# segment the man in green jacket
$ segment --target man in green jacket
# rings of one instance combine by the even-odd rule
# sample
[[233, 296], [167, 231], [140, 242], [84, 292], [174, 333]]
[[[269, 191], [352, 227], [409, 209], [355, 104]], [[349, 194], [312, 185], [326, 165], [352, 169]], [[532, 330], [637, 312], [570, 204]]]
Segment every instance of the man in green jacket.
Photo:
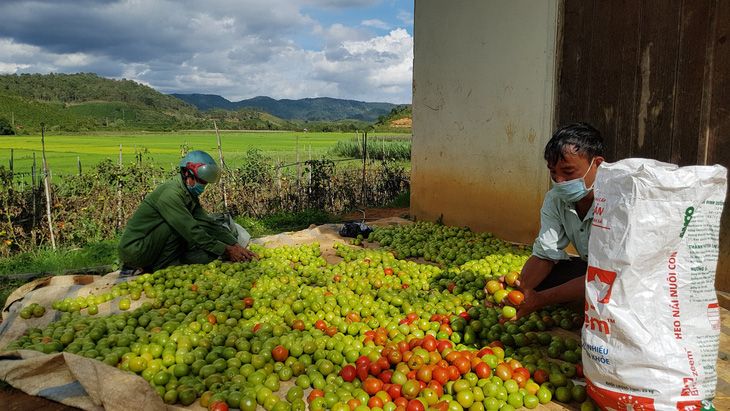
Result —
[[198, 197], [204, 190], [207, 183], [217, 183], [220, 179], [220, 169], [211, 156], [202, 151], [192, 151], [180, 162], [180, 175], [162, 184], [146, 197], [127, 222], [118, 247], [119, 257], [123, 264], [122, 272], [127, 275], [132, 272], [153, 272], [171, 265], [190, 264], [205, 264], [222, 256], [233, 261], [248, 261], [257, 256], [237, 242], [237, 238], [227, 229], [213, 221], [201, 206]]

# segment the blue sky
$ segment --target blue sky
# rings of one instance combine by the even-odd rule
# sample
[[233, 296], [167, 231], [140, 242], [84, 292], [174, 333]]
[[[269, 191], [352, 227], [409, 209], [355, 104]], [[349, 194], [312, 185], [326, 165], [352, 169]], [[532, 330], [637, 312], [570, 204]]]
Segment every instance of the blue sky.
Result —
[[0, 4], [0, 14], [5, 17], [0, 29], [0, 74], [93, 72], [104, 77], [130, 79], [150, 86], [163, 93], [191, 93], [218, 94], [232, 101], [259, 96], [267, 96], [278, 99], [295, 99], [313, 97], [331, 97], [374, 102], [411, 103], [413, 44], [413, 0], [79, 0], [69, 1], [47, 0], [3, 0]]

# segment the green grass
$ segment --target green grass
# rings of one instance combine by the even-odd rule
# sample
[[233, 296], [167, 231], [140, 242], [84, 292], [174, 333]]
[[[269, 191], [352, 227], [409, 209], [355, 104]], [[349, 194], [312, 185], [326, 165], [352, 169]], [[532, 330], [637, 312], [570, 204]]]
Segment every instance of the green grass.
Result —
[[317, 210], [307, 210], [299, 212], [282, 212], [256, 219], [246, 216], [236, 217], [234, 220], [248, 231], [252, 238], [258, 238], [290, 231], [297, 231], [308, 227], [312, 224], [320, 225], [334, 222], [333, 218], [328, 214]]
[[385, 207], [392, 208], [406, 208], [410, 207], [410, 189], [398, 195], [391, 203], [385, 205]]
[[[135, 144], [139, 151], [148, 150], [144, 155], [145, 161], [151, 161], [168, 170], [171, 164], [177, 165], [180, 159], [181, 147], [187, 142], [188, 149], [205, 150], [218, 159], [217, 141], [215, 132], [201, 131], [197, 132], [153, 133], [117, 133], [86, 135], [45, 135], [46, 159], [53, 175], [78, 174], [77, 156], [81, 163], [82, 171], [106, 159], [117, 161], [121, 145], [123, 162], [130, 163], [135, 161]], [[251, 147], [258, 148], [263, 156], [276, 160], [292, 163], [296, 158], [296, 141], [299, 136], [300, 161], [308, 160], [310, 145], [313, 159], [337, 156], [333, 149], [338, 141], [351, 139], [355, 133], [308, 133], [286, 132], [237, 132], [220, 131], [222, 150], [227, 165], [234, 168], [245, 158], [247, 150]], [[37, 135], [22, 135], [20, 136], [4, 136], [0, 141], [0, 164], [8, 168], [12, 149], [13, 153], [14, 171], [18, 173], [31, 173], [34, 153], [36, 160], [36, 166], [39, 171], [42, 164], [41, 137]], [[372, 139], [379, 138], [373, 134]]]
[[63, 271], [110, 265], [109, 271], [116, 270], [117, 258], [117, 249], [118, 239], [88, 244], [82, 249], [53, 251], [52, 249], [42, 249], [35, 253], [26, 253], [13, 257], [0, 260], [0, 274], [37, 274], [33, 276], [14, 279], [0, 275], [0, 307], [4, 306], [7, 298], [15, 289], [24, 284], [35, 279], [57, 274]]

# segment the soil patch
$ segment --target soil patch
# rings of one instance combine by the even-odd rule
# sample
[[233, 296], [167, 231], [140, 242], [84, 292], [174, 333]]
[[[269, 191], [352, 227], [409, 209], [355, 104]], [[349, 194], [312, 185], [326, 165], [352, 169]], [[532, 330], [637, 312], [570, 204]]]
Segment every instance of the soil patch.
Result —
[[394, 217], [406, 218], [410, 211], [410, 208], [367, 208], [363, 211], [356, 211], [337, 216], [344, 221], [356, 221], [360, 222], [364, 219], [367, 224], [372, 221], [377, 220]]

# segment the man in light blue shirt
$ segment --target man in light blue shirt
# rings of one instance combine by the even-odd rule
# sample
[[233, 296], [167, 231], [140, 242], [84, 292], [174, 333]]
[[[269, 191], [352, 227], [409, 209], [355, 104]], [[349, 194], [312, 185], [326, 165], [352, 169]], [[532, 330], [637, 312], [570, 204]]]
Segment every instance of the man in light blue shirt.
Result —
[[[549, 305], [577, 300], [584, 298], [588, 253], [588, 242], [593, 216], [593, 188], [597, 167], [604, 161], [602, 137], [596, 129], [585, 123], [575, 123], [558, 129], [546, 146], [544, 154], [554, 187], [546, 194], [541, 211], [541, 228], [533, 246], [533, 254], [526, 262], [515, 285], [524, 295], [524, 301], [519, 306], [515, 320]], [[578, 253], [578, 257], [570, 257], [565, 249], [571, 243]]]

